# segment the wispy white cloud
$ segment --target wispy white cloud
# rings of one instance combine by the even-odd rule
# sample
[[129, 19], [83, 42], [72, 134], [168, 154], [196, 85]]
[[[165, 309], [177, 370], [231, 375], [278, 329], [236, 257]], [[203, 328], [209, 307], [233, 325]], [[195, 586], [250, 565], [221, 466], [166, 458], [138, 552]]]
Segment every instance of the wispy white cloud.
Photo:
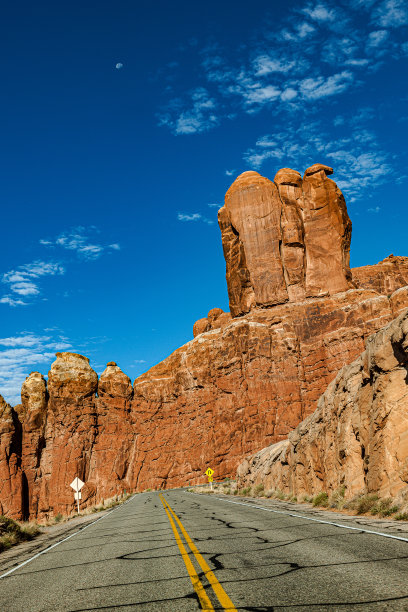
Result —
[[194, 76], [201, 75], [201, 85], [189, 93], [180, 88], [179, 97], [168, 102], [166, 110], [160, 117], [160, 123], [167, 126], [177, 135], [201, 133], [217, 126], [222, 120], [234, 118], [240, 113], [253, 114], [267, 108], [273, 115], [289, 116], [294, 112], [311, 113], [332, 99], [362, 87], [367, 76], [378, 69], [388, 60], [393, 61], [404, 53], [407, 43], [394, 33], [396, 26], [408, 23], [408, 6], [404, 0], [349, 0], [345, 3], [323, 2], [306, 0], [290, 6], [282, 20], [274, 22], [273, 27], [258, 31], [253, 42], [236, 50], [224, 49], [220, 43], [212, 43], [201, 50], [201, 63]]
[[285, 41], [290, 42], [298, 42], [308, 38], [316, 32], [316, 28], [308, 22], [304, 22], [299, 24], [298, 24], [292, 29], [284, 29], [281, 33], [280, 37]]
[[45, 364], [50, 365], [55, 358], [55, 351], [69, 350], [72, 346], [70, 342], [63, 336], [58, 334], [54, 335], [48, 334], [43, 337], [31, 332], [24, 332], [15, 336], [0, 338], [0, 394], [9, 402], [14, 405], [21, 401], [20, 392], [22, 384], [29, 373], [34, 370], [43, 368]]
[[168, 106], [166, 112], [159, 115], [159, 121], [160, 125], [168, 125], [176, 135], [182, 135], [200, 133], [208, 130], [218, 124], [218, 118], [215, 113], [217, 104], [214, 99], [209, 96], [208, 92], [205, 88], [201, 87], [196, 89], [190, 94], [190, 98], [187, 103], [183, 103], [178, 100], [173, 100]]
[[80, 226], [62, 233], [54, 239], [42, 239], [39, 241], [42, 246], [56, 248], [54, 247], [59, 247], [63, 249], [76, 252], [78, 256], [88, 260], [96, 260], [105, 252], [109, 252], [109, 250], [120, 250], [120, 245], [117, 243], [107, 245], [103, 245], [91, 239], [89, 234], [96, 232], [96, 228], [87, 228]]
[[385, 30], [376, 30], [369, 33], [367, 40], [366, 48], [369, 50], [376, 49], [386, 41], [389, 37], [389, 31]]
[[215, 222], [207, 218], [200, 213], [178, 213], [177, 215], [177, 219], [182, 222], [195, 222], [200, 221], [205, 223], [211, 225]]
[[319, 3], [312, 6], [310, 5], [302, 11], [311, 19], [318, 22], [333, 22], [336, 18], [336, 11], [332, 8], [328, 7], [327, 3], [323, 4]]
[[23, 301], [23, 300], [16, 298], [10, 295], [6, 295], [0, 298], [0, 303], [9, 305], [10, 306], [14, 307], [23, 305], [27, 305], [28, 303]]
[[295, 66], [295, 62], [280, 59], [266, 55], [262, 55], [257, 57], [254, 61], [255, 76], [265, 76], [275, 72], [286, 73], [293, 69]]
[[281, 167], [291, 167], [302, 170], [317, 162], [333, 166], [335, 170], [335, 179], [349, 201], [370, 197], [376, 187], [384, 183], [391, 174], [398, 180], [390, 155], [381, 148], [374, 133], [365, 127], [365, 122], [371, 118], [370, 109], [364, 108], [352, 117], [342, 117], [341, 127], [342, 137], [333, 138], [329, 124], [322, 120], [297, 128], [291, 122], [274, 134], [268, 134], [258, 139], [254, 147], [245, 152], [244, 159], [249, 167], [258, 170], [265, 164], [273, 160], [272, 174], [278, 169], [277, 164]]
[[367, 211], [372, 213], [376, 213], [376, 214], [380, 212], [381, 208], [378, 206], [375, 207], [366, 209], [368, 210]]
[[62, 275], [65, 273], [65, 269], [60, 263], [54, 262], [46, 262], [39, 260], [34, 261], [34, 262], [20, 266], [15, 269], [3, 274], [1, 282], [8, 286], [8, 290], [12, 293], [4, 296], [0, 299], [0, 303], [7, 304], [12, 307], [29, 304], [20, 298], [16, 298], [16, 295], [26, 298], [34, 297], [40, 295], [40, 289], [38, 281], [41, 277], [49, 276]]
[[300, 82], [300, 90], [304, 98], [311, 100], [315, 100], [341, 93], [349, 87], [353, 81], [353, 74], [348, 71], [344, 71], [326, 78], [321, 76], [314, 78], [307, 78]]
[[182, 222], [189, 221], [197, 221], [201, 219], [202, 215], [199, 213], [186, 214], [182, 213], [178, 213], [177, 217], [179, 221], [184, 221]]
[[374, 23], [378, 23], [380, 26], [393, 28], [402, 26], [408, 24], [408, 8], [406, 0], [384, 0], [373, 12], [372, 19]]

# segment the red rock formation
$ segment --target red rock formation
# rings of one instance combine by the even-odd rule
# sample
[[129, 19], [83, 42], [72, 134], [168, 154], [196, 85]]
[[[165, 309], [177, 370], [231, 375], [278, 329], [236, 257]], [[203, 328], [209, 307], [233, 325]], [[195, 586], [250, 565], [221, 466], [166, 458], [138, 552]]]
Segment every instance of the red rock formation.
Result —
[[351, 282], [348, 260], [351, 227], [341, 192], [327, 176], [331, 169], [317, 164], [306, 171], [304, 178], [290, 168], [278, 171], [274, 183], [254, 172], [241, 174], [227, 193], [225, 205], [219, 214], [226, 265], [231, 314], [216, 308], [194, 324], [194, 338], [133, 382], [111, 361], [99, 380], [84, 356], [60, 352], [49, 373], [48, 388], [40, 374], [32, 373], [22, 387], [22, 407], [2, 407], [0, 447], [0, 499], [4, 513], [42, 517], [74, 509], [73, 493], [68, 485], [76, 475], [85, 481], [82, 505], [88, 505], [127, 489], [167, 487], [204, 481], [203, 471], [211, 465], [217, 478], [233, 475], [242, 457], [272, 442], [282, 441], [316, 406], [316, 401], [343, 366], [352, 362], [362, 352], [367, 337], [389, 323], [408, 304], [407, 257], [379, 263], [381, 282], [376, 281], [374, 266], [356, 269], [356, 289]]
[[[223, 327], [202, 333], [135, 381], [133, 406], [138, 434], [135, 468], [138, 474], [138, 486], [142, 488], [178, 485], [196, 480], [209, 465], [216, 470], [216, 476], [230, 476], [241, 457], [260, 447], [260, 440], [272, 442], [284, 439], [299, 422], [314, 411], [317, 400], [341, 367], [353, 361], [362, 351], [367, 337], [380, 329], [394, 318], [390, 299], [371, 290], [350, 290], [330, 297], [311, 299], [296, 303], [287, 303], [268, 309], [254, 309], [246, 315], [228, 322]], [[153, 455], [155, 470], [153, 474], [150, 460]]]
[[315, 296], [331, 295], [352, 288], [349, 261], [351, 225], [343, 195], [334, 182], [326, 177], [334, 170], [321, 164], [316, 164], [305, 171], [303, 181], [299, 173], [287, 168], [281, 170], [276, 174], [274, 183], [254, 172], [245, 172], [239, 176], [227, 192], [224, 205], [219, 212], [219, 220], [226, 263], [226, 275], [231, 313], [233, 317], [248, 313], [253, 307], [268, 306]]
[[376, 493], [385, 498], [390, 496], [408, 502], [408, 308], [399, 317], [367, 340], [366, 349], [354, 362], [341, 370], [318, 401], [317, 410], [289, 434], [289, 439], [264, 449], [242, 463], [238, 468], [239, 484], [245, 486], [262, 482], [267, 489], [278, 489], [296, 495], [315, 494], [321, 491], [333, 492], [342, 486], [346, 486], [346, 497], [349, 498], [358, 493]]
[[374, 265], [353, 268], [352, 272], [353, 276], [353, 281], [356, 287], [373, 289], [379, 293], [389, 295], [399, 288], [408, 285], [408, 257], [400, 257], [392, 254], [380, 262]]
[[7, 514], [18, 519], [23, 518], [22, 509], [22, 491], [21, 468], [21, 427], [16, 413], [10, 405], [0, 395], [0, 514]]
[[45, 446], [45, 433], [47, 414], [48, 393], [45, 378], [38, 372], [32, 372], [23, 383], [21, 393], [22, 405], [19, 411], [19, 418], [22, 425], [22, 448], [21, 452], [25, 487], [23, 515], [27, 517], [38, 515], [39, 492], [37, 485], [42, 476], [42, 470], [40, 464], [42, 452]]
[[[92, 450], [97, 432], [95, 393], [97, 389], [98, 377], [89, 365], [89, 360], [85, 357], [72, 353], [57, 353], [57, 359], [52, 365], [48, 377], [48, 389], [49, 397], [44, 434], [44, 439], [39, 468], [41, 474], [34, 484], [31, 496], [38, 501], [37, 515], [44, 516], [58, 512], [67, 513], [73, 506], [73, 493], [69, 486], [76, 475], [86, 482], [88, 481]], [[85, 488], [84, 495], [88, 494]]]
[[193, 334], [194, 338], [198, 335], [205, 332], [209, 331], [213, 329], [218, 329], [222, 327], [232, 319], [230, 313], [225, 313], [221, 308], [215, 308], [210, 310], [206, 318], [201, 319], [196, 322], [193, 327]]
[[88, 480], [96, 492], [102, 492], [104, 498], [108, 498], [126, 489], [133, 488], [133, 458], [135, 451], [135, 441], [136, 437], [133, 425], [134, 418], [132, 414], [131, 405], [133, 394], [132, 382], [128, 376], [122, 372], [115, 362], [109, 362], [98, 383], [97, 413], [97, 435], [92, 452]]
[[302, 187], [304, 204], [303, 215], [305, 234], [306, 268], [306, 296], [313, 296], [323, 295], [327, 293], [331, 295], [346, 290], [351, 287], [351, 274], [349, 262], [350, 257], [351, 225], [343, 195], [335, 183], [326, 176], [333, 173], [333, 169], [320, 164], [316, 164], [305, 171]]

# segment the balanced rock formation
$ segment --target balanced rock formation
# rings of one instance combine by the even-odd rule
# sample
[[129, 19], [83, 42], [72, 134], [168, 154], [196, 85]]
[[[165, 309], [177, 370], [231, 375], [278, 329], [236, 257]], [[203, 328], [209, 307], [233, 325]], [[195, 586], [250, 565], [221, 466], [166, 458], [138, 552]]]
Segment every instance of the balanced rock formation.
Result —
[[316, 411], [302, 422], [289, 436], [288, 440], [269, 446], [243, 462], [238, 469], [239, 483], [243, 486], [261, 483], [267, 488], [291, 492], [295, 495], [315, 494], [321, 491], [332, 492], [341, 487], [346, 487], [346, 496], [351, 497], [358, 493], [377, 493], [382, 497], [394, 497], [408, 503], [408, 308], [400, 316], [384, 328], [368, 338], [365, 350], [355, 361], [341, 369], [319, 400]]
[[348, 264], [351, 228], [343, 196], [329, 176], [331, 169], [318, 163], [307, 170], [303, 178], [298, 172], [286, 168], [277, 172], [274, 183], [254, 172], [243, 173], [232, 185], [219, 212], [231, 313], [215, 308], [194, 324], [194, 338], [132, 383], [114, 362], [109, 362], [99, 381], [87, 358], [73, 353], [58, 353], [46, 380], [38, 373], [31, 373], [22, 387], [22, 404], [14, 409], [3, 402], [0, 406], [0, 511], [19, 518], [39, 518], [70, 512], [74, 507], [73, 492], [68, 485], [76, 475], [84, 481], [82, 507], [124, 491], [171, 487], [203, 482], [206, 468], [212, 466], [216, 479], [234, 475], [242, 458], [272, 443], [283, 442], [299, 423], [315, 411], [318, 399], [342, 367], [353, 362], [362, 352], [367, 338], [391, 322], [408, 304], [408, 258], [389, 258], [377, 266], [358, 267], [354, 281]]
[[247, 313], [253, 308], [261, 306], [271, 306], [310, 297], [330, 295], [352, 288], [349, 261], [351, 225], [343, 195], [334, 182], [327, 177], [334, 171], [330, 168], [319, 163], [306, 170], [303, 180], [298, 172], [286, 168], [277, 172], [274, 183], [255, 172], [245, 172], [238, 177], [227, 192], [224, 205], [219, 212], [219, 221], [227, 270], [226, 274], [231, 313], [233, 317]]

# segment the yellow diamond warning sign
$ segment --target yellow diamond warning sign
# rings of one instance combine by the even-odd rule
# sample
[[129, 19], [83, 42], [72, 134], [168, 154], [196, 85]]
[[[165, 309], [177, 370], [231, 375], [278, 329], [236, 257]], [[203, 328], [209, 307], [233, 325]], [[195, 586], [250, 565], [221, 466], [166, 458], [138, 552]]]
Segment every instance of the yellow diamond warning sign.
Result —
[[214, 470], [213, 470], [210, 468], [208, 468], [205, 473], [208, 477], [212, 477], [213, 473], [214, 475]]

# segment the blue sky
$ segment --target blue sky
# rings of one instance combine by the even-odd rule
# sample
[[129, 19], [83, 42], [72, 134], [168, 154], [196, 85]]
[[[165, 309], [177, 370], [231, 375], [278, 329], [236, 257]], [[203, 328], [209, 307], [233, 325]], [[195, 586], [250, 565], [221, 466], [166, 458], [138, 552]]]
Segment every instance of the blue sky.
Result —
[[408, 4], [402, 0], [287, 1], [217, 2], [139, 2], [9, 3], [3, 7], [1, 28], [1, 149], [2, 252], [0, 274], [0, 394], [17, 404], [22, 381], [34, 369], [46, 374], [57, 350], [70, 350], [87, 355], [98, 373], [113, 359], [133, 379], [192, 338], [192, 324], [214, 307], [228, 308], [224, 263], [216, 214], [230, 183], [244, 170], [253, 169], [272, 179], [280, 167], [291, 167], [302, 172], [316, 161], [334, 166], [334, 177], [344, 192], [353, 224], [352, 266], [373, 264], [390, 254], [408, 255], [406, 235], [407, 142]]

